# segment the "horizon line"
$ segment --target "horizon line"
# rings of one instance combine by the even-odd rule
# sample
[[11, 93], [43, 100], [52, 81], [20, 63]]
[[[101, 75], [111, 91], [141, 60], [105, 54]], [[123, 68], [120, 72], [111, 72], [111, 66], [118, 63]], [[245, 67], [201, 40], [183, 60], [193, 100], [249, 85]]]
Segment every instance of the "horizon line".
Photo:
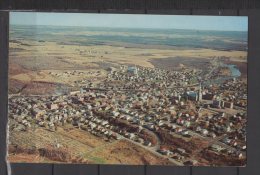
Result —
[[164, 28], [156, 27], [152, 28], [146, 27], [116, 27], [97, 26], [78, 26], [74, 25], [76, 26], [68, 25], [55, 25], [41, 24], [37, 25], [29, 24], [11, 24], [10, 22], [10, 26], [35, 26], [35, 27], [39, 26], [43, 26], [60, 27], [81, 27], [98, 28], [108, 28], [117, 29], [115, 28], [124, 29], [154, 29], [169, 30], [173, 29], [180, 30], [189, 30], [206, 31], [218, 31], [222, 32], [220, 31], [227, 32], [247, 32], [248, 34], [248, 29], [246, 30], [220, 30], [214, 29], [216, 30], [212, 29], [195, 29], [179, 28]]

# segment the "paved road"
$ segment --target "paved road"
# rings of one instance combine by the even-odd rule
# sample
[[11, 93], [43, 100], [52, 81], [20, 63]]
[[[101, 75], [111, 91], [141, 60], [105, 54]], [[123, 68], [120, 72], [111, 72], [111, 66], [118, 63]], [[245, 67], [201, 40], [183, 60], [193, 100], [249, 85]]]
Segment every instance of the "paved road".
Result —
[[153, 151], [158, 151], [156, 150], [160, 149], [161, 141], [158, 135], [155, 133], [146, 128], [142, 128], [145, 130], [149, 133], [154, 136], [155, 139], [156, 137], [156, 144], [152, 147], [150, 148], [153, 149], [155, 150]]
[[166, 156], [161, 154], [154, 150], [154, 147], [149, 147], [145, 146], [140, 143], [134, 141], [124, 137], [124, 139], [136, 145], [141, 147], [150, 152], [158, 156], [159, 157], [167, 159], [172, 163], [175, 165], [182, 166], [183, 166], [183, 163], [177, 161], [171, 158], [169, 158]]
[[58, 97], [63, 95], [22, 95], [19, 93], [17, 94], [10, 94], [9, 93], [8, 98], [17, 97]]

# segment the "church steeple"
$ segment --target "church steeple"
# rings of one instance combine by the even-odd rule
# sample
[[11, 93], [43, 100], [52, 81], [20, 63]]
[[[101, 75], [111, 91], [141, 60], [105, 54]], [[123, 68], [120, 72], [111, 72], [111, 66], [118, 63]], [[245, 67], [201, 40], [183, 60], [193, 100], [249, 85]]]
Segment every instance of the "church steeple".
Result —
[[138, 73], [138, 69], [136, 65], [135, 65], [136, 77], [139, 78]]
[[200, 82], [198, 96], [198, 101], [201, 101], [202, 99], [202, 93], [201, 82]]

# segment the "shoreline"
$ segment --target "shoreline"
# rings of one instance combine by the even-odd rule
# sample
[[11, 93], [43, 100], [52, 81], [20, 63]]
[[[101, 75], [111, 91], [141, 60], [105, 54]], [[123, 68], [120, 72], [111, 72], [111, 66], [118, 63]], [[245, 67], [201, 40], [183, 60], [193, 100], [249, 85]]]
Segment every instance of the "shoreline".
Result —
[[226, 61], [223, 63], [231, 65], [235, 65], [238, 70], [240, 71], [241, 75], [240, 77], [243, 78], [247, 78], [248, 67], [248, 63], [246, 62], [233, 61], [229, 60], [230, 61]]

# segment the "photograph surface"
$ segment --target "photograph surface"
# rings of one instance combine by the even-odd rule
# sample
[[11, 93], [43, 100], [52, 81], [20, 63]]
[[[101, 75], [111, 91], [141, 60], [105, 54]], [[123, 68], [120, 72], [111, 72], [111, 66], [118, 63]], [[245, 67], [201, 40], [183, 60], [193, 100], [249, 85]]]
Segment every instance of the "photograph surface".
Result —
[[8, 162], [49, 163], [117, 164], [128, 165], [216, 166], [246, 166], [247, 81], [248, 17], [225, 16], [191, 16], [116, 14], [56, 13], [21, 12], [10, 12], [9, 48], [9, 73], [8, 77], [9, 109], [8, 117], [9, 121]]

